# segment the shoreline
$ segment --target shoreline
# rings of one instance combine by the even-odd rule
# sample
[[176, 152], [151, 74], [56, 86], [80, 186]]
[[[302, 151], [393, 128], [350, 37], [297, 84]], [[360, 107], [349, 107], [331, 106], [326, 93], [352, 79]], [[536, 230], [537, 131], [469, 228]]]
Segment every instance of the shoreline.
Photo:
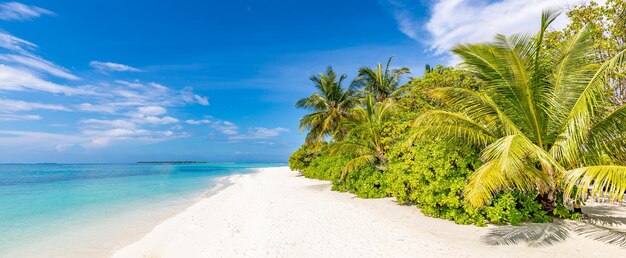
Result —
[[[139, 241], [148, 234], [154, 230], [154, 228], [179, 214], [184, 213], [186, 210], [205, 199], [209, 198], [214, 195], [227, 188], [235, 184], [237, 178], [243, 175], [247, 174], [251, 174], [260, 173], [259, 168], [252, 168], [253, 172], [247, 172], [243, 174], [237, 174], [229, 175], [218, 177], [214, 179], [214, 185], [210, 187], [206, 190], [201, 192], [196, 195], [191, 202], [184, 204], [179, 204], [173, 213], [171, 211], [171, 215], [161, 219], [152, 224], [145, 230], [143, 234], [134, 235], [133, 239], [125, 243], [122, 247], [126, 246], [132, 243]], [[105, 254], [101, 257], [109, 257], [115, 254], [119, 250], [110, 250]]]
[[[241, 175], [237, 172], [199, 180], [196, 184], [204, 186], [188, 192], [182, 192], [178, 195], [171, 195], [148, 202], [143, 199], [134, 199], [129, 202], [120, 202], [109, 206], [113, 211], [105, 210], [98, 212], [90, 209], [70, 214], [64, 219], [67, 223], [55, 223], [53, 228], [48, 227], [41, 229], [39, 235], [23, 242], [15, 240], [8, 242], [7, 247], [0, 252], [0, 256], [15, 257], [110, 257], [117, 250], [129, 244], [137, 241], [152, 231], [155, 226], [183, 211], [194, 204], [217, 193], [233, 184], [232, 178]], [[257, 167], [243, 170], [241, 173], [258, 173]]]
[[[566, 233], [572, 228], [579, 226], [577, 222], [565, 221], [543, 224], [530, 224], [519, 227], [499, 226], [478, 227], [458, 225], [450, 221], [425, 216], [415, 206], [399, 206], [392, 198], [374, 199], [360, 199], [351, 194], [331, 191], [329, 182], [304, 178], [284, 167], [260, 168], [257, 172], [228, 177], [228, 186], [188, 207], [183, 211], [159, 224], [139, 240], [115, 252], [112, 257], [329, 257], [501, 257], [605, 257], [618, 256], [624, 252], [626, 247], [591, 239], [580, 234]], [[521, 239], [519, 235], [541, 232], [536, 239]], [[514, 237], [510, 239], [503, 238], [504, 235]]]

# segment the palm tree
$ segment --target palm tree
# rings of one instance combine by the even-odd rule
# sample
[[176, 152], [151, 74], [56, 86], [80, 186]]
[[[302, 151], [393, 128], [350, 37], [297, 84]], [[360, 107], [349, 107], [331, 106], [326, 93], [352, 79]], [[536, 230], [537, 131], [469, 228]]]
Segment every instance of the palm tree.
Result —
[[301, 99], [297, 101], [296, 107], [310, 110], [314, 112], [301, 117], [299, 129], [302, 131], [309, 130], [305, 140], [305, 144], [319, 143], [323, 142], [327, 137], [337, 140], [341, 139], [346, 132], [345, 128], [342, 127], [342, 121], [349, 117], [351, 110], [358, 101], [354, 98], [355, 92], [351, 87], [344, 89], [342, 85], [347, 76], [343, 74], [338, 78], [332, 67], [328, 66], [325, 74], [321, 73], [310, 78], [318, 92], [317, 92], [306, 98]]
[[403, 67], [396, 69], [389, 68], [394, 57], [390, 57], [384, 69], [381, 64], [377, 64], [377, 68], [373, 69], [365, 66], [359, 69], [358, 76], [355, 81], [358, 85], [363, 86], [365, 91], [373, 94], [378, 102], [382, 102], [387, 98], [397, 95], [403, 91], [399, 87], [400, 79], [401, 81], [403, 75], [410, 73], [410, 71], [407, 67]]
[[353, 111], [351, 119], [346, 122], [351, 126], [358, 127], [361, 134], [357, 139], [348, 138], [335, 144], [331, 149], [331, 154], [338, 154], [347, 155], [354, 158], [347, 162], [341, 174], [340, 181], [342, 181], [349, 172], [355, 169], [368, 165], [372, 165], [381, 171], [384, 171], [387, 165], [387, 161], [385, 157], [385, 146], [382, 140], [382, 136], [384, 124], [391, 115], [394, 108], [394, 103], [392, 99], [387, 99], [381, 103], [378, 103], [371, 94], [368, 94], [363, 101], [363, 105], [358, 107]]
[[418, 136], [439, 137], [453, 137], [482, 148], [481, 158], [484, 163], [470, 177], [463, 195], [470, 205], [477, 208], [486, 205], [498, 191], [515, 188], [528, 191], [538, 189], [541, 194], [540, 198], [545, 209], [552, 210], [555, 204], [555, 192], [564, 191], [564, 197], [586, 198], [588, 188], [593, 196], [607, 194], [613, 199], [622, 199], [626, 188], [626, 166], [614, 163], [626, 155], [626, 105], [608, 109], [609, 102], [602, 98], [602, 85], [608, 74], [624, 62], [624, 50], [602, 64], [593, 63], [592, 42], [589, 29], [583, 29], [577, 34], [561, 43], [555, 51], [547, 52], [542, 44], [545, 32], [558, 13], [546, 10], [542, 16], [541, 28], [536, 36], [515, 34], [509, 37], [498, 34], [493, 42], [478, 44], [459, 44], [452, 51], [462, 58], [464, 68], [475, 73], [485, 84], [478, 90], [455, 88], [436, 88], [426, 91], [429, 95], [444, 102], [451, 110], [436, 110], [425, 112], [415, 120], [414, 126], [418, 127]]

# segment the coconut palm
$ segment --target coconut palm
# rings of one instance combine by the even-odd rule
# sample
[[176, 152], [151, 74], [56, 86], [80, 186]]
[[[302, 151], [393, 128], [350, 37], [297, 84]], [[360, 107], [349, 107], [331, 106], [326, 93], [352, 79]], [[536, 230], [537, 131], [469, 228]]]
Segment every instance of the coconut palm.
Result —
[[338, 77], [334, 70], [329, 66], [326, 71], [310, 78], [317, 90], [317, 92], [306, 98], [301, 99], [296, 103], [296, 107], [310, 110], [314, 112], [301, 117], [299, 129], [303, 131], [309, 130], [305, 140], [306, 144], [319, 143], [325, 140], [329, 137], [335, 140], [340, 140], [347, 131], [342, 126], [342, 121], [349, 117], [352, 109], [358, 101], [354, 98], [355, 90], [350, 87], [344, 89], [342, 85], [347, 76], [344, 74]]
[[482, 148], [481, 158], [484, 163], [470, 177], [463, 196], [471, 206], [478, 207], [486, 205], [497, 192], [507, 189], [516, 188], [527, 191], [539, 189], [544, 209], [552, 210], [555, 204], [555, 193], [563, 190], [565, 196], [586, 197], [588, 188], [592, 195], [606, 194], [613, 199], [622, 199], [626, 188], [626, 166], [613, 163], [626, 155], [626, 105], [608, 109], [609, 102], [602, 98], [602, 85], [608, 74], [624, 62], [624, 50], [600, 65], [593, 63], [592, 43], [589, 29], [583, 29], [577, 34], [561, 43], [555, 51], [546, 51], [542, 44], [545, 31], [559, 13], [547, 11], [542, 14], [541, 27], [537, 35], [513, 35], [509, 37], [498, 34], [493, 42], [457, 45], [453, 50], [463, 61], [463, 66], [474, 73], [486, 83], [478, 90], [455, 88], [433, 88], [426, 92], [446, 104], [451, 109], [428, 111], [419, 116], [413, 124], [418, 128], [417, 136], [440, 137], [453, 137]]
[[366, 92], [372, 93], [378, 102], [383, 102], [386, 98], [398, 95], [402, 90], [399, 86], [400, 81], [404, 75], [405, 75], [411, 72], [407, 67], [403, 67], [396, 69], [392, 69], [390, 67], [393, 57], [390, 57], [384, 69], [380, 62], [375, 69], [365, 66], [359, 69], [358, 76], [354, 82], [363, 87]]
[[340, 154], [354, 157], [347, 162], [341, 174], [340, 181], [342, 181], [349, 172], [355, 169], [368, 165], [372, 165], [381, 171], [385, 170], [387, 163], [385, 156], [385, 146], [382, 140], [382, 136], [384, 124], [391, 115], [394, 108], [394, 103], [392, 99], [387, 99], [381, 103], [376, 102], [375, 98], [369, 93], [363, 101], [363, 105], [355, 108], [350, 119], [346, 123], [350, 126], [357, 128], [359, 135], [358, 139], [347, 138], [335, 144], [331, 150], [332, 154]]

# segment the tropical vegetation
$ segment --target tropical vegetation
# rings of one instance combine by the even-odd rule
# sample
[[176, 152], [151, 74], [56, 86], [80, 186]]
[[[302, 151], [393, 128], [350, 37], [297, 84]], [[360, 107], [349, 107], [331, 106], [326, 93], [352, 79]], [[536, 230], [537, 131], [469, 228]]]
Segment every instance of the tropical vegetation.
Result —
[[620, 43], [626, 38], [623, 28], [626, 6], [623, 1], [609, 0], [604, 6], [593, 3], [577, 6], [567, 13], [572, 22], [563, 30], [550, 30], [550, 26], [559, 14], [554, 11], [545, 11], [541, 16], [541, 24], [536, 34], [496, 35], [493, 41], [481, 43], [461, 43], [451, 50], [462, 61], [458, 67], [427, 66], [422, 76], [408, 79], [409, 68], [391, 69], [391, 57], [384, 67], [381, 63], [374, 68], [360, 68], [350, 86], [343, 86], [346, 75], [338, 76], [329, 68], [326, 73], [311, 78], [318, 92], [299, 101], [296, 106], [312, 110], [301, 119], [301, 129], [308, 132], [304, 145], [290, 156], [290, 166], [307, 177], [333, 181], [333, 190], [348, 191], [365, 198], [395, 197], [399, 204], [417, 205], [426, 215], [453, 220], [458, 223], [482, 225], [488, 223], [517, 225], [525, 221], [544, 222], [557, 218], [577, 218], [581, 215], [572, 209], [573, 204], [583, 204], [588, 197], [605, 197], [612, 201], [622, 200], [626, 191], [626, 101], [624, 66], [626, 51]]

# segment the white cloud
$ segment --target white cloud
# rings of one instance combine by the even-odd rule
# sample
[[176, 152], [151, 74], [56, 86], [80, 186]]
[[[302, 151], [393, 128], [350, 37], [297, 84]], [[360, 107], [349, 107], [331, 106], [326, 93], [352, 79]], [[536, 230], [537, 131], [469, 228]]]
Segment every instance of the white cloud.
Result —
[[57, 150], [57, 146], [60, 144], [68, 144], [79, 143], [86, 140], [80, 136], [61, 134], [43, 132], [27, 131], [16, 131], [2, 130], [0, 133], [0, 145], [4, 148], [10, 149], [15, 148], [24, 151], [33, 150], [38, 151], [53, 150]]
[[[195, 95], [189, 87], [184, 91], [176, 91], [171, 89], [166, 86], [153, 82], [145, 83], [138, 81], [124, 81], [118, 80], [113, 83], [104, 83], [83, 88], [99, 94], [87, 102], [77, 105], [77, 110], [111, 115], [132, 116], [138, 118], [143, 118], [149, 116], [157, 116], [167, 113], [166, 107], [179, 106], [198, 102], [192, 98], [188, 100], [187, 95]], [[174, 121], [171, 119], [165, 119], [160, 122], [169, 122]], [[157, 120], [150, 119], [151, 123]]]
[[207, 97], [199, 96], [201, 95], [194, 94], [194, 98], [196, 102], [197, 103], [201, 105], [205, 106], [209, 105], [209, 102]]
[[187, 124], [198, 125], [207, 124], [208, 126], [224, 136], [229, 141], [235, 142], [243, 140], [254, 140], [269, 139], [277, 137], [284, 133], [290, 132], [287, 128], [278, 127], [274, 128], [256, 127], [249, 128], [247, 132], [245, 133], [240, 132], [240, 128], [234, 123], [229, 121], [219, 120], [209, 116], [204, 116], [207, 118], [200, 120], [194, 120], [190, 119], [185, 121]]
[[[482, 42], [492, 40], [496, 34], [533, 33], [538, 32], [542, 11], [548, 9], [563, 9], [584, 1], [556, 0], [498, 0], [494, 1], [486, 0], [436, 0], [431, 2], [430, 15], [426, 20], [413, 13], [412, 2], [404, 0], [384, 0], [383, 4], [393, 15], [398, 25], [398, 29], [409, 38], [431, 45], [429, 50], [436, 55], [449, 54], [449, 50], [458, 43], [467, 42]], [[564, 13], [552, 25], [553, 29], [563, 28], [569, 21]]]
[[92, 127], [107, 127], [128, 128], [135, 128], [136, 126], [135, 124], [129, 121], [121, 119], [108, 120], [98, 119], [86, 119], [80, 121], [81, 124], [85, 124]]
[[96, 140], [92, 140], [92, 144], [100, 146], [107, 144], [117, 138], [122, 137], [126, 139], [131, 138], [141, 138], [149, 136], [152, 137], [154, 134], [170, 136], [174, 136], [174, 132], [164, 134], [142, 128], [141, 125], [149, 124], [152, 125], [165, 125], [178, 123], [178, 119], [169, 116], [161, 117], [156, 116], [167, 112], [164, 108], [157, 106], [146, 106], [138, 108], [136, 111], [126, 113], [124, 118], [110, 119], [84, 119], [78, 122], [83, 126], [83, 133], [92, 136], [98, 136]]
[[190, 103], [196, 103], [205, 106], [209, 105], [209, 102], [208, 97], [201, 96], [193, 93], [193, 89], [190, 87], [185, 87], [181, 92], [181, 96], [183, 100], [184, 101]]
[[[155, 82], [126, 81], [116, 80], [112, 82], [103, 82], [72, 87], [68, 86], [46, 79], [43, 75], [50, 75], [60, 79], [76, 80], [80, 79], [66, 69], [33, 54], [32, 51], [36, 49], [37, 45], [4, 32], [0, 32], [0, 47], [9, 52], [0, 54], [0, 91], [36, 91], [73, 96], [79, 96], [90, 97], [90, 99], [79, 105], [76, 109], [80, 111], [122, 115], [141, 106], [174, 106], [195, 103], [202, 105], [208, 105], [208, 98], [195, 94], [191, 88], [187, 87], [180, 91], [173, 90], [168, 87]], [[93, 61], [91, 64], [104, 69], [120, 71], [124, 70], [133, 71], [137, 68], [118, 64]], [[173, 119], [157, 119], [151, 118], [148, 122], [165, 123], [171, 123]]]
[[234, 136], [239, 134], [239, 127], [233, 123], [228, 121], [218, 121], [210, 124], [211, 128], [215, 129], [221, 133], [230, 137]]
[[153, 82], [149, 82], [151, 83], [146, 84], [158, 90], [165, 91], [169, 90], [168, 89], [166, 86]]
[[148, 116], [156, 116], [161, 115], [167, 113], [167, 110], [164, 108], [160, 106], [144, 106], [138, 108], [138, 112], [143, 115]]
[[[57, 100], [61, 99], [62, 103], [73, 103], [66, 106], [52, 103], [40, 103], [0, 98], [0, 121], [41, 120], [41, 116], [34, 114], [17, 114], [16, 112], [36, 110], [77, 111], [89, 113], [100, 113], [108, 117], [84, 118], [77, 122], [79, 131], [69, 131], [65, 134], [56, 134], [40, 132], [18, 131], [0, 131], [0, 145], [7, 147], [15, 146], [21, 149], [46, 149], [63, 151], [74, 147], [78, 148], [101, 147], [117, 142], [155, 142], [190, 136], [182, 130], [177, 117], [165, 116], [167, 108], [195, 103], [208, 106], [208, 98], [196, 94], [188, 87], [181, 90], [176, 90], [155, 82], [127, 81], [118, 80], [89, 82], [89, 78], [82, 78], [88, 83], [76, 86], [65, 86], [59, 79], [75, 81], [80, 79], [68, 70], [33, 54], [38, 45], [0, 31], [0, 95], [5, 91], [23, 91], [12, 95], [37, 94], [29, 98], [36, 98], [40, 100]], [[100, 62], [94, 65], [104, 65], [106, 69], [118, 71], [124, 70], [133, 71], [138, 68], [117, 64]], [[45, 93], [59, 94], [73, 97], [55, 96], [45, 97]], [[28, 137], [49, 142], [39, 144]], [[228, 134], [228, 123], [224, 123], [224, 130]]]
[[249, 140], [254, 139], [254, 140], [274, 138], [284, 133], [290, 132], [285, 128], [280, 127], [274, 128], [255, 127], [250, 129], [247, 134], [241, 134], [233, 135], [228, 138], [231, 140]]
[[[437, 54], [444, 53], [460, 42], [481, 42], [491, 40], [497, 33], [509, 35], [515, 33], [535, 33], [539, 29], [542, 11], [547, 9], [564, 8], [568, 6], [568, 1], [564, 0], [507, 0], [491, 2], [484, 0], [440, 0], [432, 7], [430, 20], [426, 23], [426, 29], [432, 37], [432, 50]], [[553, 24], [553, 28], [562, 28], [569, 22], [563, 13], [560, 18]]]
[[207, 120], [209, 119], [197, 120], [190, 120], [192, 119], [184, 121], [186, 122], [186, 123], [194, 125], [207, 124], [211, 123], [213, 121]]
[[66, 95], [95, 95], [95, 93], [81, 88], [75, 88], [62, 85], [47, 81], [30, 72], [19, 69], [2, 64], [0, 64], [0, 90], [20, 91], [33, 90], [54, 93], [58, 93]]
[[381, 2], [385, 7], [389, 8], [396, 21], [398, 24], [398, 29], [404, 34], [408, 37], [415, 40], [421, 40], [419, 37], [420, 26], [416, 19], [412, 13], [409, 7], [405, 5], [400, 1], [394, 0], [389, 0], [386, 2]]
[[151, 116], [146, 116], [148, 117], [141, 118], [141, 121], [146, 123], [153, 124], [157, 124], [161, 125], [168, 124], [177, 123], [178, 121], [178, 119], [168, 116], [163, 117]]
[[152, 131], [143, 129], [111, 128], [113, 129], [99, 130], [85, 130], [82, 132], [87, 142], [80, 143], [82, 147], [89, 148], [93, 148], [106, 147], [114, 142], [123, 141], [155, 142], [165, 141], [164, 140], [188, 137], [189, 135], [185, 133], [175, 133], [169, 130], [163, 131]]
[[185, 132], [175, 132], [168, 130], [149, 130], [141, 127], [142, 124], [154, 124], [161, 125], [179, 122], [178, 120], [169, 116], [161, 118], [152, 116], [146, 117], [133, 117], [118, 119], [85, 119], [80, 121], [79, 124], [82, 125], [81, 132], [83, 140], [79, 145], [87, 148], [98, 147], [105, 147], [115, 142], [126, 141], [151, 142], [157, 142], [172, 139], [186, 137], [189, 135]]
[[141, 72], [142, 70], [137, 68], [122, 64], [109, 62], [92, 61], [88, 64], [92, 67], [102, 72]]
[[72, 80], [78, 80], [79, 78], [71, 73], [66, 69], [58, 66], [48, 61], [36, 56], [30, 55], [0, 54], [0, 61], [4, 61], [5, 63], [9, 63], [23, 66], [45, 72], [56, 77], [61, 78]]
[[166, 109], [160, 106], [141, 106], [135, 111], [126, 113], [130, 117], [131, 117], [133, 122], [138, 123], [144, 124], [145, 123], [149, 124], [162, 125], [168, 124], [177, 123], [179, 120], [170, 116], [158, 117], [160, 115], [167, 113]]
[[54, 12], [35, 6], [22, 4], [17, 2], [8, 2], [6, 3], [0, 3], [0, 19], [10, 21], [17, 21], [30, 20], [39, 17], [43, 15], [54, 15]]
[[37, 115], [25, 115], [5, 114], [0, 114], [0, 121], [11, 121], [30, 120], [41, 120], [42, 118], [41, 116]]
[[118, 110], [118, 108], [112, 105], [105, 105], [107, 104], [101, 105], [96, 105], [89, 103], [83, 103], [78, 106], [79, 110], [87, 112], [91, 112], [109, 114], [115, 114]]
[[67, 95], [93, 95], [94, 93], [84, 88], [78, 87], [75, 88], [51, 82], [43, 78], [41, 72], [59, 78], [73, 80], [80, 79], [65, 69], [30, 52], [38, 47], [34, 44], [4, 32], [0, 32], [0, 47], [10, 53], [0, 54], [0, 90], [23, 91], [27, 90], [42, 91], [52, 93], [59, 93]]
[[75, 146], [75, 144], [68, 144], [60, 143], [62, 144], [57, 144], [55, 147], [56, 150], [60, 152], [62, 152], [69, 149], [70, 148]]
[[66, 107], [61, 105], [47, 104], [23, 101], [19, 100], [5, 99], [0, 99], [0, 112], [7, 112], [28, 111], [37, 109], [44, 110], [69, 111], [71, 110]]
[[[154, 82], [144, 83], [137, 80], [133, 81], [127, 81], [117, 80], [114, 82], [118, 85], [103, 85], [114, 99], [107, 99], [106, 101], [107, 105], [114, 105], [119, 107], [140, 106], [154, 105], [163, 106], [171, 106], [195, 103], [202, 105], [208, 105], [208, 98], [200, 96], [194, 93], [192, 88], [186, 86], [183, 90], [175, 91], [166, 86]], [[116, 86], [120, 85], [124, 87]]]
[[0, 32], [0, 47], [4, 48], [8, 50], [13, 51], [20, 53], [27, 53], [31, 50], [37, 47], [35, 44], [25, 40], [16, 37], [10, 34], [4, 32]]
[[289, 132], [289, 130], [285, 128], [279, 127], [270, 129], [262, 127], [254, 127], [249, 129], [247, 133], [240, 133], [237, 125], [231, 122], [227, 121], [217, 121], [213, 122], [208, 120], [187, 120], [187, 123], [193, 124], [197, 124], [206, 123], [212, 128], [216, 130], [227, 137], [227, 139], [231, 141], [248, 140], [254, 140], [275, 138], [283, 133]]

